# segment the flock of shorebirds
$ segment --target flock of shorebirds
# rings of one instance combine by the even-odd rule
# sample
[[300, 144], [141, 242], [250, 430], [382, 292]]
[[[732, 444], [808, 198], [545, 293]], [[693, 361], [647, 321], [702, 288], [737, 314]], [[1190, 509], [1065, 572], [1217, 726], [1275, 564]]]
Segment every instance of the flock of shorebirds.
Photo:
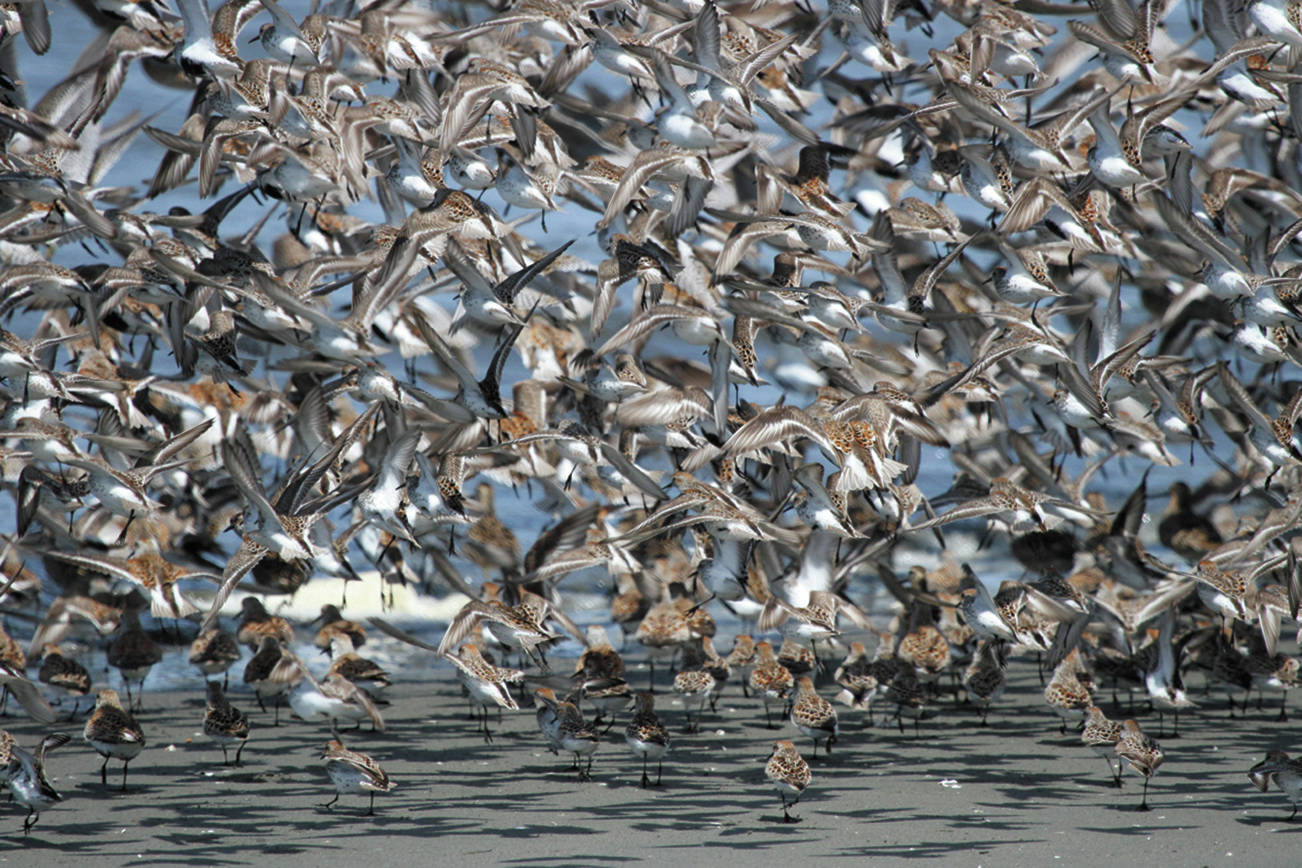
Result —
[[[601, 627], [579, 629], [565, 594], [586, 575], [611, 591], [610, 623], [672, 676], [693, 731], [731, 678], [830, 752], [843, 706], [918, 722], [946, 707], [949, 684], [982, 714], [997, 713], [1010, 655], [1039, 658], [1046, 702], [1120, 773], [1125, 760], [1148, 784], [1164, 753], [1135, 720], [1110, 721], [1098, 706], [1106, 689], [1135, 692], [1163, 715], [1211, 703], [1183, 683], [1195, 671], [1237, 711], [1254, 689], [1286, 695], [1298, 682], [1298, 659], [1281, 653], [1302, 607], [1299, 565], [1302, 276], [1302, 72], [1297, 0], [1018, 2], [525, 0], [512, 4], [333, 0], [294, 11], [272, 0], [81, 0], [51, 17], [43, 0], [0, 5], [0, 317], [0, 464], [13, 504], [1, 595], [10, 628], [32, 639], [0, 643], [5, 689], [39, 722], [53, 721], [47, 690], [81, 698], [93, 690], [87, 654], [103, 636], [128, 698], [101, 689], [83, 736], [102, 757], [128, 765], [147, 744], [132, 689], [162, 657], [160, 636], [185, 636], [207, 686], [204, 731], [238, 762], [250, 727], [217, 680], [250, 649], [243, 685], [307, 721], [382, 723], [383, 670], [357, 654], [365, 629], [327, 608], [316, 640], [333, 658], [319, 677], [293, 651], [294, 627], [263, 606], [321, 576], [462, 592], [470, 599], [431, 649], [455, 667], [490, 739], [489, 710], [533, 703], [545, 742], [587, 776], [602, 732], [590, 719], [635, 709], [624, 738], [651, 786], [670, 735]], [[30, 751], [0, 732], [0, 774], [31, 823], [60, 796], [45, 775], [46, 754], [70, 739], [55, 732]], [[57, 38], [59, 17], [86, 14], [94, 36], [64, 79], [33, 100], [22, 75], [33, 53], [78, 54]], [[333, 739], [323, 755], [338, 793], [391, 790], [379, 763]], [[794, 742], [777, 740], [767, 766], [786, 818], [812, 777]], [[1275, 750], [1249, 772], [1252, 783], [1302, 800], [1302, 761]], [[188, 117], [174, 130], [144, 116], [143, 79], [193, 94]], [[498, 514], [493, 495], [512, 492], [544, 529], [526, 552]], [[977, 576], [963, 528], [1025, 568], [1019, 577]], [[1149, 470], [1188, 469], [1147, 529]], [[573, 675], [551, 671], [546, 648], [567, 635], [585, 646]], [[223, 630], [218, 614], [235, 591], [244, 608], [237, 634]], [[749, 628], [717, 653], [715, 616]], [[889, 591], [890, 613], [867, 612], [868, 582]], [[424, 640], [380, 619], [370, 627], [423, 646]]]

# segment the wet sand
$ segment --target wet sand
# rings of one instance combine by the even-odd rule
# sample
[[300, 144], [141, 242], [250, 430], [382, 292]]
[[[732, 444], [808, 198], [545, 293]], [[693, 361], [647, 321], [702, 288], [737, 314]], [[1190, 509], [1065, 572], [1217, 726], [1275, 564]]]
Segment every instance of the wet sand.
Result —
[[[251, 713], [252, 735], [240, 768], [223, 768], [220, 749], [202, 736], [203, 691], [148, 693], [141, 721], [150, 744], [131, 767], [127, 794], [118, 793], [121, 763], [111, 762], [108, 789], [99, 784], [99, 757], [80, 739], [80, 724], [62, 726], [77, 738], [49, 756], [50, 773], [67, 801], [46, 812], [29, 837], [21, 835], [22, 808], [0, 803], [0, 860], [24, 864], [241, 864], [270, 856], [276, 865], [356, 864], [371, 858], [391, 864], [611, 864], [642, 861], [681, 865], [711, 859], [767, 864], [837, 857], [868, 857], [875, 864], [907, 858], [958, 864], [1032, 865], [1098, 863], [1286, 865], [1302, 851], [1302, 822], [1284, 823], [1290, 807], [1282, 792], [1258, 793], [1245, 773], [1270, 748], [1298, 749], [1298, 709], [1289, 723], [1277, 723], [1278, 697], [1262, 712], [1253, 703], [1245, 720], [1228, 721], [1223, 694], [1197, 695], [1204, 708], [1182, 716], [1180, 739], [1160, 738], [1167, 759], [1148, 790], [1152, 812], [1137, 813], [1142, 779], [1127, 770], [1124, 790], [1113, 789], [1102, 759], [1080, 744], [1075, 733], [1059, 734], [1057, 719], [1041, 701], [1033, 661], [1011, 660], [1009, 689], [982, 729], [974, 710], [940, 704], [937, 717], [901, 734], [892, 724], [868, 728], [863, 714], [838, 707], [843, 733], [831, 756], [813, 762], [814, 782], [794, 812], [803, 822], [783, 826], [778, 796], [762, 775], [773, 738], [793, 738], [807, 758], [813, 747], [788, 723], [768, 731], [759, 700], [744, 699], [734, 684], [698, 735], [684, 734], [682, 708], [662, 686], [657, 706], [673, 737], [660, 789], [639, 789], [640, 766], [623, 743], [624, 716], [603, 739], [589, 783], [579, 783], [567, 759], [547, 753], [530, 709], [505, 713], [491, 746], [482, 742], [449, 667], [417, 664], [396, 675], [384, 733], [344, 732], [345, 744], [374, 755], [398, 784], [394, 792], [376, 797], [376, 816], [365, 817], [366, 796], [345, 795], [330, 813], [318, 807], [335, 794], [319, 758], [329, 727], [287, 719], [276, 729], [249, 694], [232, 684], [233, 702]], [[1, 724], [30, 747], [44, 730], [24, 717], [9, 716]], [[1146, 731], [1157, 734], [1156, 715], [1139, 717]], [[633, 667], [634, 686], [645, 684], [645, 669]]]

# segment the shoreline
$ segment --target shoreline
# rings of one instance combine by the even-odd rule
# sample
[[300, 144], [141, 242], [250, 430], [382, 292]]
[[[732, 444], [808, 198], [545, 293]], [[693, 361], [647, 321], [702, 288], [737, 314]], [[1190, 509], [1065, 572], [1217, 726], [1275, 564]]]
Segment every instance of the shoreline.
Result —
[[[765, 730], [759, 699], [744, 699], [734, 682], [697, 735], [683, 734], [683, 705], [660, 684], [656, 707], [672, 736], [661, 788], [640, 789], [640, 765], [623, 743], [624, 713], [602, 738], [589, 784], [578, 782], [566, 759], [548, 754], [530, 708], [492, 719], [494, 744], [483, 742], [448, 666], [401, 669], [385, 695], [387, 732], [341, 731], [344, 744], [374, 756], [398, 786], [376, 797], [374, 817], [365, 817], [366, 795], [344, 795], [331, 813], [318, 808], [334, 794], [320, 758], [330, 727], [286, 718], [276, 729], [242, 685], [232, 684], [230, 699], [250, 715], [251, 737], [240, 768], [222, 767], [220, 748], [202, 736], [202, 691], [147, 692], [140, 721], [149, 743], [131, 767], [126, 795], [117, 791], [121, 764], [110, 762], [108, 790], [98, 782], [99, 759], [81, 739], [82, 720], [49, 728], [74, 733], [74, 742], [49, 754], [50, 776], [66, 801], [48, 810], [25, 839], [19, 805], [0, 813], [0, 837], [26, 864], [82, 864], [88, 854], [114, 864], [227, 864], [274, 856], [279, 864], [335, 864], [377, 851], [404, 861], [418, 859], [431, 840], [459, 860], [585, 864], [651, 860], [663, 864], [700, 863], [699, 848], [722, 847], [730, 860], [740, 851], [761, 864], [792, 859], [868, 856], [876, 861], [924, 857], [965, 864], [1019, 864], [1160, 858], [1164, 864], [1288, 864], [1289, 834], [1302, 835], [1302, 823], [1285, 823], [1289, 805], [1282, 792], [1257, 793], [1245, 772], [1268, 748], [1292, 748], [1296, 724], [1274, 721], [1278, 701], [1230, 726], [1217, 694], [1196, 697], [1211, 704], [1182, 717], [1180, 739], [1159, 738], [1167, 759], [1148, 787], [1152, 812], [1136, 813], [1142, 778], [1127, 770], [1123, 790], [1113, 789], [1100, 759], [1070, 730], [1061, 736], [1052, 710], [1033, 701], [1038, 685], [1029, 660], [1010, 662], [1010, 686], [983, 729], [974, 710], [941, 703], [915, 736], [909, 723], [902, 735], [893, 724], [867, 728], [865, 714], [837, 706], [842, 734], [830, 758], [811, 759], [812, 745], [789, 724]], [[763, 776], [763, 763], [775, 738], [791, 738], [813, 767], [813, 783], [793, 812], [803, 822], [783, 826], [778, 796]], [[25, 747], [37, 742], [46, 729], [22, 717], [0, 721]], [[646, 667], [631, 663], [631, 684], [643, 686]], [[1138, 717], [1146, 732], [1157, 733], [1156, 715]]]

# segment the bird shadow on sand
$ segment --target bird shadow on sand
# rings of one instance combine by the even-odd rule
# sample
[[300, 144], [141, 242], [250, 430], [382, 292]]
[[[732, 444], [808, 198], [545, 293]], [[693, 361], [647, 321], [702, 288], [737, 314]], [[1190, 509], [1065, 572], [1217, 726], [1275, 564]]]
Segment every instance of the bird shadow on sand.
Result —
[[762, 850], [816, 841], [822, 831], [817, 824], [817, 815], [814, 811], [793, 808], [793, 818], [798, 818], [798, 822], [787, 823], [780, 812], [755, 814], [754, 821], [745, 825], [722, 830], [717, 838], [703, 841], [683, 841], [660, 845], [661, 849], [673, 849], [697, 847], [723, 847], [732, 850]]
[[48, 851], [64, 853], [102, 853], [106, 836], [111, 834], [112, 824], [100, 823], [86, 824], [69, 820], [68, 826], [61, 824], [53, 817], [47, 818], [43, 816], [38, 825], [27, 836], [21, 833], [22, 817], [15, 813], [17, 833], [0, 834], [0, 850], [4, 850], [9, 858], [21, 851]]
[[590, 835], [594, 832], [591, 827], [579, 825], [548, 824], [521, 824], [510, 827], [499, 827], [494, 830], [494, 835], [506, 838], [523, 838], [548, 837], [575, 835]]
[[[639, 856], [617, 856], [609, 854], [592, 854], [576, 853], [566, 857], [567, 864], [584, 865], [621, 864], [632, 862], [640, 862], [645, 860]], [[550, 854], [537, 856], [503, 860], [500, 864], [555, 864], [556, 856]]]
[[1287, 813], [1281, 814], [1237, 817], [1236, 822], [1241, 825], [1252, 827], [1274, 827], [1267, 830], [1273, 833], [1285, 833], [1302, 834], [1302, 816], [1294, 817], [1291, 821]]
[[[897, 808], [887, 807], [875, 809], [866, 809], [857, 811], [839, 812], [838, 815], [869, 823], [912, 823], [919, 822], [943, 825], [956, 830], [980, 829], [996, 831], [1016, 832], [1034, 827], [1037, 823], [1006, 818], [994, 819], [989, 813], [977, 815], [962, 814], [930, 813], [919, 811], [902, 811]], [[1006, 805], [990, 805], [986, 807], [991, 811], [1005, 810]]]
[[1149, 811], [1138, 811], [1135, 806], [1117, 808], [1116, 813], [1127, 822], [1112, 826], [1075, 826], [1079, 831], [1122, 836], [1146, 836], [1161, 832], [1172, 832], [1186, 827], [1176, 823], [1161, 824], [1146, 822], [1146, 818], [1156, 819], [1160, 817], [1165, 820], [1166, 809], [1162, 805], [1152, 806]]
[[833, 851], [830, 855], [850, 857], [921, 859], [926, 858], [936, 859], [953, 858], [970, 859], [972, 855], [988, 851], [996, 847], [1033, 845], [1039, 843], [1038, 839], [1009, 838], [974, 842], [970, 840], [960, 840], [945, 842], [915, 842], [847, 847]]
[[[121, 788], [121, 774], [119, 770], [116, 780], [113, 774], [109, 775], [107, 786], [98, 780], [79, 782], [69, 789], [81, 796], [99, 799], [123, 798], [134, 801], [140, 797], [147, 796], [163, 792], [166, 788], [130, 778], [125, 792]], [[68, 791], [64, 790], [66, 797]]]

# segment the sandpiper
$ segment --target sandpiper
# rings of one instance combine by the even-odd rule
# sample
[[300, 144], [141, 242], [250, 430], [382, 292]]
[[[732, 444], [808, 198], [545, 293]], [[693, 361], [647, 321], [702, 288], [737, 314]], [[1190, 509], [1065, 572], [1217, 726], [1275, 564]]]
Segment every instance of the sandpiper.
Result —
[[104, 759], [101, 768], [101, 783], [107, 786], [107, 765], [110, 759], [121, 759], [123, 763], [122, 792], [126, 791], [127, 769], [131, 760], [137, 757], [146, 745], [145, 735], [128, 710], [122, 706], [117, 691], [107, 688], [99, 691], [95, 709], [87, 720], [83, 732], [84, 738]]

